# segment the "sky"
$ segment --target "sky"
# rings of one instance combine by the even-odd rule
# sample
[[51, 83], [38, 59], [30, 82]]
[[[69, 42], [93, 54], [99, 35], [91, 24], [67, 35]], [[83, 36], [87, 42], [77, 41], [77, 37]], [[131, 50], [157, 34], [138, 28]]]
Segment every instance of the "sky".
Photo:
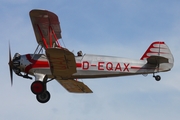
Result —
[[[0, 84], [0, 120], [19, 120], [23, 119], [30, 120], [34, 119], [39, 120], [115, 120], [150, 120], [154, 119], [163, 120], [180, 120], [180, 70], [180, 64], [178, 61], [180, 58], [180, 6], [180, 1], [176, 0], [124, 0], [74, 0], [70, 1], [64, 0], [40, 0], [36, 1], [28, 0], [0, 0], [0, 41], [1, 61], [0, 73], [1, 77]], [[53, 12], [58, 15], [62, 32], [62, 39], [67, 48], [75, 53], [81, 49], [84, 53], [116, 56], [136, 59], [140, 59], [143, 54], [152, 42], [157, 41], [164, 41], [169, 47], [174, 57], [174, 66], [171, 71], [157, 74], [161, 76], [161, 81], [156, 82], [150, 73], [147, 77], [141, 75], [111, 78], [91, 79], [87, 79], [81, 80], [92, 89], [93, 94], [75, 94], [69, 93], [55, 80], [48, 83], [47, 88], [51, 94], [51, 98], [49, 102], [45, 104], [38, 103], [34, 95], [30, 90], [30, 86], [33, 81], [19, 77], [14, 74], [14, 83], [11, 88], [8, 61], [8, 42], [10, 40], [12, 56], [17, 52], [21, 54], [34, 53], [37, 44], [29, 16], [29, 11], [33, 9], [45, 9]]]

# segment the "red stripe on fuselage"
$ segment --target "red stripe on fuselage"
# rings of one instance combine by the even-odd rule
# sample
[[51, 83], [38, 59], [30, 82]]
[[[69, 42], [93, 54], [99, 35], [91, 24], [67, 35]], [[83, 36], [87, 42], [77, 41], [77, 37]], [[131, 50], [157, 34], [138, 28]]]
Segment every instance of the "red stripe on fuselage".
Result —
[[131, 66], [131, 69], [148, 69], [148, 70], [152, 69], [157, 70], [159, 68], [151, 67], [141, 67]]
[[48, 61], [40, 61], [32, 59], [31, 55], [29, 54], [27, 54], [26, 57], [28, 61], [32, 63], [33, 64], [29, 64], [25, 69], [25, 72], [28, 73], [30, 69], [35, 68], [48, 68], [49, 66], [49, 65]]
[[76, 67], [81, 68], [82, 66], [82, 64], [80, 63], [76, 63]]
[[[49, 68], [50, 70], [50, 66], [48, 61], [40, 61], [32, 59], [32, 58], [30, 54], [27, 54], [26, 57], [28, 61], [32, 63], [33, 64], [29, 64], [25, 69], [25, 72], [28, 73], [30, 69], [35, 68]], [[82, 64], [80, 63], [76, 63], [76, 67], [79, 68], [83, 67], [82, 66]]]

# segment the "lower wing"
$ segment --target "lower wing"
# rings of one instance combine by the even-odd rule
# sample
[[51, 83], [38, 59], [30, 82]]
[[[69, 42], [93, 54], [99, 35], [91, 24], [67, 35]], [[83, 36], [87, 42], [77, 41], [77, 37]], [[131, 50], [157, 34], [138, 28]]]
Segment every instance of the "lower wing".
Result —
[[77, 81], [72, 79], [67, 79], [69, 80], [56, 80], [68, 91], [74, 93], [92, 93], [92, 90], [82, 82]]

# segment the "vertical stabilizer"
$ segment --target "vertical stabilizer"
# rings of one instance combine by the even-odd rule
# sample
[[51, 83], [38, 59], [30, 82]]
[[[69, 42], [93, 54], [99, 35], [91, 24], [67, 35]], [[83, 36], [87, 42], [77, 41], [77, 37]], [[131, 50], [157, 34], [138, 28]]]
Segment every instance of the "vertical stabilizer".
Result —
[[147, 60], [147, 61], [149, 64], [153, 64], [161, 67], [163, 65], [160, 65], [164, 63], [166, 64], [166, 68], [169, 69], [171, 69], [172, 68], [174, 63], [174, 59], [172, 54], [169, 48], [165, 43], [166, 42], [158, 41], [157, 42], [153, 42], [146, 51], [141, 58], [141, 60]]
[[158, 41], [157, 42], [153, 42], [146, 51], [141, 58], [141, 60], [144, 60], [150, 57], [151, 56], [159, 56], [167, 58], [173, 59], [173, 57], [169, 48], [165, 43], [166, 42]]

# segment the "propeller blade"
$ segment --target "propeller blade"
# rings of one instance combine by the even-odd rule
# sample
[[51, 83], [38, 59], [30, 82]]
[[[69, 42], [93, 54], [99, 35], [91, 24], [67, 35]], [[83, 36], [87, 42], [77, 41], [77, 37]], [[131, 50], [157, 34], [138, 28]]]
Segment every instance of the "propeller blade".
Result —
[[8, 62], [9, 66], [10, 74], [11, 83], [11, 87], [13, 84], [13, 70], [12, 66], [13, 66], [11, 55], [11, 51], [10, 44], [9, 42], [9, 64]]

